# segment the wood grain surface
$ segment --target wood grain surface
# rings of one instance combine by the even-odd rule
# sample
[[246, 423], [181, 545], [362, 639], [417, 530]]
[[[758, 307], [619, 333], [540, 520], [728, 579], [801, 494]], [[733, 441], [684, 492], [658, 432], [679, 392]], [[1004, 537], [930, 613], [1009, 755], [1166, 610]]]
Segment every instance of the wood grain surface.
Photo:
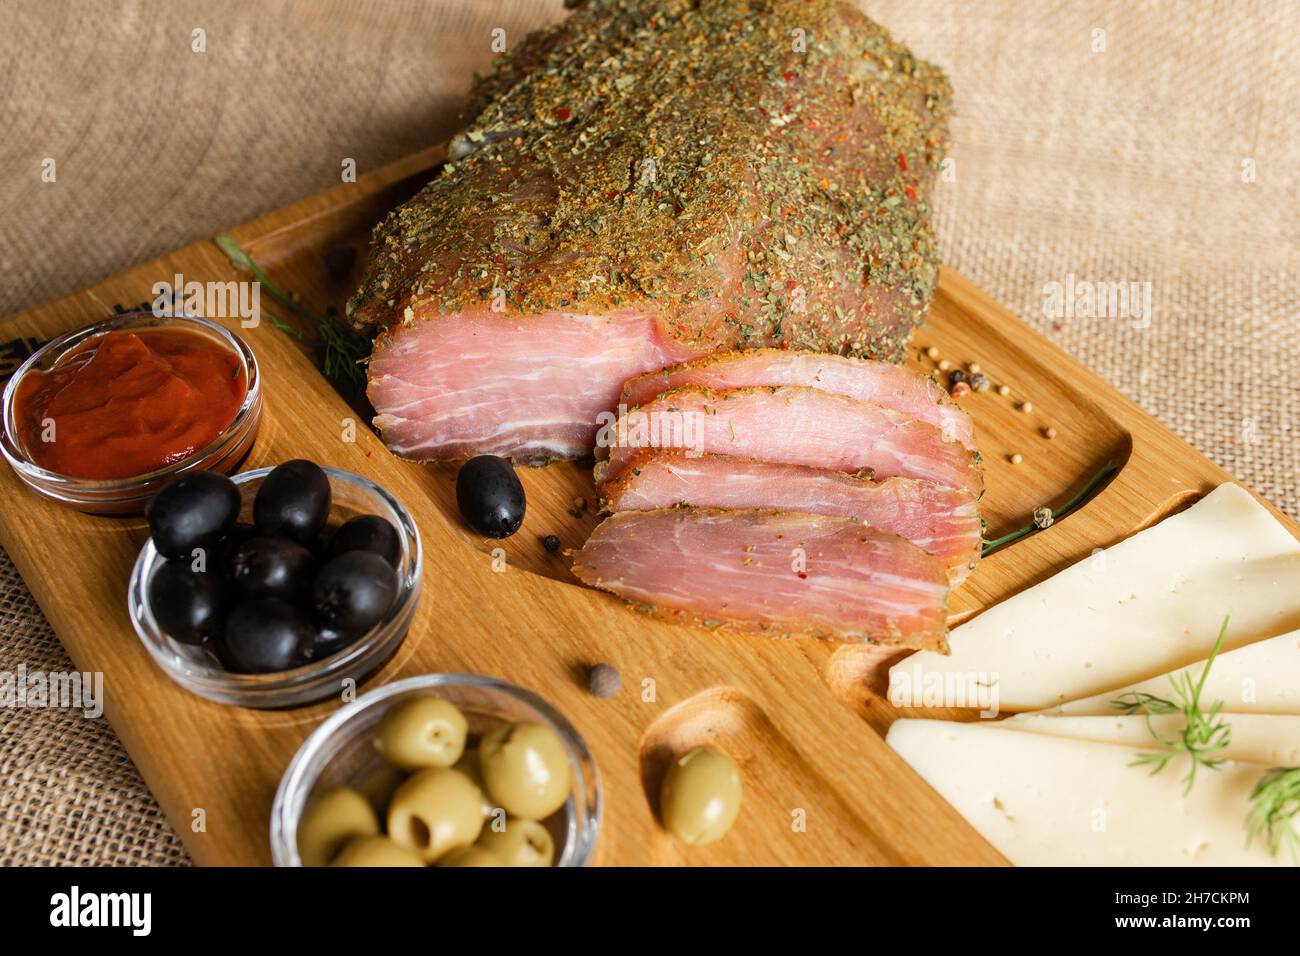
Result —
[[[575, 548], [595, 523], [595, 515], [570, 516], [575, 496], [595, 500], [589, 469], [572, 463], [524, 471], [529, 518], [506, 547], [506, 571], [493, 571], [492, 543], [469, 533], [454, 511], [452, 468], [398, 462], [364, 426], [351, 443], [342, 437], [359, 412], [322, 377], [299, 342], [265, 322], [240, 331], [259, 356], [267, 392], [263, 426], [246, 468], [301, 456], [368, 475], [402, 499], [417, 520], [426, 549], [421, 607], [402, 650], [366, 686], [429, 671], [474, 671], [504, 678], [540, 693], [561, 710], [586, 738], [600, 771], [606, 803], [596, 862], [608, 864], [994, 864], [1005, 862], [887, 746], [879, 736], [896, 714], [879, 693], [887, 650], [672, 626], [640, 615], [609, 595], [581, 588], [539, 540], [550, 533]], [[984, 508], [991, 538], [1026, 522], [1036, 506], [1063, 502], [1108, 461], [1123, 467], [1081, 511], [987, 559], [952, 599], [954, 623], [1161, 518], [1229, 476], [957, 275], [945, 271], [935, 307], [914, 340], [917, 367], [933, 367], [922, 351], [932, 345], [953, 364], [976, 361], [1010, 396], [992, 390], [963, 399], [975, 419], [988, 485]], [[146, 533], [142, 520], [97, 518], [62, 509], [31, 494], [4, 468], [0, 537], [79, 669], [105, 672], [106, 714], [197, 862], [205, 864], [266, 864], [269, 808], [281, 774], [301, 741], [337, 702], [292, 711], [258, 712], [206, 702], [175, 685], [153, 664], [126, 619], [125, 582]], [[434, 149], [248, 224], [232, 233], [276, 281], [316, 308], [340, 307], [352, 289], [370, 225], [425, 180], [441, 153]], [[688, 850], [663, 833], [648, 799], [667, 754], [713, 740], [738, 759], [745, 779], [745, 810], [726, 840]], [[181, 273], [190, 281], [241, 279], [214, 244], [204, 241], [5, 322], [1, 338], [47, 338], [149, 298], [153, 282]], [[595, 662], [612, 662], [624, 675], [623, 691], [611, 701], [589, 695], [582, 674]], [[332, 275], [325, 264], [329, 250], [356, 249], [358, 261], [351, 275]], [[200, 808], [207, 824], [201, 833], [190, 825]]]

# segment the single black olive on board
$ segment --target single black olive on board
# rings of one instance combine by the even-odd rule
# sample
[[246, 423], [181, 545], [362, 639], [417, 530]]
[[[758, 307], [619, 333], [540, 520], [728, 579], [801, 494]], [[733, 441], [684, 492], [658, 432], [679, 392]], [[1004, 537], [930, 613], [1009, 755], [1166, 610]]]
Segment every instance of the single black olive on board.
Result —
[[392, 606], [398, 586], [396, 573], [382, 557], [369, 551], [349, 551], [326, 563], [318, 572], [312, 585], [311, 600], [312, 613], [319, 626], [337, 631], [358, 634], [368, 630], [380, 621]]
[[326, 525], [331, 505], [331, 492], [328, 477], [319, 466], [309, 461], [299, 459], [286, 462], [274, 468], [263, 481], [254, 498], [253, 517], [258, 530], [263, 536], [286, 537], [308, 547], [312, 545]]
[[240, 595], [245, 598], [278, 597], [292, 602], [305, 597], [311, 584], [315, 558], [308, 549], [288, 539], [254, 536], [241, 543], [230, 556], [228, 567], [229, 577]]
[[215, 567], [201, 573], [194, 571], [189, 560], [167, 560], [152, 574], [148, 589], [149, 605], [156, 620], [166, 634], [181, 643], [197, 645], [218, 631], [224, 615], [227, 587]]
[[220, 656], [233, 671], [245, 673], [270, 673], [292, 669], [307, 662], [316, 631], [308, 617], [303, 611], [280, 599], [266, 598], [243, 603], [233, 609], [226, 621], [222, 633], [223, 652]]
[[190, 558], [194, 549], [212, 545], [234, 525], [240, 510], [240, 496], [237, 486], [227, 476], [214, 472], [195, 472], [172, 479], [158, 491], [148, 505], [147, 516], [152, 539], [158, 552], [167, 558]]
[[401, 542], [397, 531], [390, 522], [377, 515], [367, 514], [351, 518], [338, 528], [330, 542], [328, 554], [331, 559], [349, 551], [366, 551], [375, 553], [386, 560], [393, 568], [397, 567], [401, 553]]
[[499, 539], [508, 537], [518, 530], [524, 519], [526, 508], [525, 492], [519, 479], [509, 462], [497, 456], [483, 455], [471, 459], [462, 466], [457, 476], [456, 490], [459, 510], [472, 529], [485, 536]]

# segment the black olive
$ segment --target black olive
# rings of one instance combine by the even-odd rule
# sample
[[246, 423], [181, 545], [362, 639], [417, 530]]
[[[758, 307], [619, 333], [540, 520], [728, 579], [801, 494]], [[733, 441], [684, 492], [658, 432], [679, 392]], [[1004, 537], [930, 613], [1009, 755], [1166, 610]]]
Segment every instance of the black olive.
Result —
[[401, 543], [398, 533], [391, 523], [376, 515], [361, 515], [349, 519], [335, 533], [330, 543], [328, 554], [331, 559], [349, 551], [368, 551], [379, 555], [393, 567], [397, 567], [401, 553]]
[[283, 463], [272, 470], [264, 479], [254, 499], [253, 515], [258, 531], [264, 536], [287, 537], [306, 546], [312, 545], [326, 525], [331, 503], [331, 492], [328, 477], [319, 466], [309, 461], [299, 459]]
[[226, 597], [226, 588], [217, 570], [213, 568], [203, 572], [193, 570], [190, 562], [182, 559], [166, 561], [153, 573], [148, 586], [148, 600], [154, 616], [165, 633], [177, 641], [187, 644], [200, 644], [218, 630], [224, 616]]
[[307, 662], [317, 632], [305, 613], [287, 602], [273, 597], [243, 603], [232, 610], [222, 631], [222, 659], [236, 671], [246, 673], [269, 673], [292, 669]]
[[256, 528], [250, 523], [238, 522], [212, 546], [212, 555], [208, 560], [216, 562], [208, 566], [219, 571], [228, 582], [231, 578], [232, 560], [235, 551], [244, 543], [256, 535]]
[[159, 553], [168, 558], [190, 558], [194, 549], [214, 544], [236, 522], [241, 504], [238, 488], [227, 476], [214, 472], [195, 472], [172, 479], [156, 493], [147, 508], [147, 517], [153, 542]]
[[333, 655], [356, 642], [361, 635], [360, 633], [339, 631], [332, 628], [323, 627], [317, 629], [317, 634], [310, 653], [310, 661], [317, 661]]
[[254, 536], [241, 543], [231, 554], [228, 566], [229, 577], [241, 596], [248, 598], [277, 597], [292, 601], [298, 600], [306, 595], [311, 583], [315, 560], [311, 551], [289, 539]]
[[391, 607], [397, 593], [397, 574], [381, 556], [368, 551], [349, 551], [326, 563], [318, 572], [312, 587], [311, 606], [317, 625], [337, 631], [357, 634], [368, 630], [381, 620]]
[[456, 490], [459, 509], [470, 527], [482, 535], [494, 538], [505, 538], [515, 533], [521, 525], [525, 516], [526, 502], [524, 490], [514, 470], [506, 460], [497, 456], [483, 455], [471, 459], [462, 466], [457, 476]]

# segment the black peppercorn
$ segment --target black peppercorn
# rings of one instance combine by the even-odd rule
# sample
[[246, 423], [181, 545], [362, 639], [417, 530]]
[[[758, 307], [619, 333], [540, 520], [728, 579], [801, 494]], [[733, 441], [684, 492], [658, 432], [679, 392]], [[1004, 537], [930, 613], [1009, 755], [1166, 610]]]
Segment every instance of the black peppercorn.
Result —
[[621, 675], [615, 666], [605, 663], [600, 663], [591, 668], [588, 673], [588, 682], [589, 690], [594, 696], [607, 699], [616, 695], [621, 687]]
[[556, 536], [552, 534], [545, 536], [542, 540], [542, 545], [547, 552], [553, 554], [559, 551], [561, 544], [560, 539]]

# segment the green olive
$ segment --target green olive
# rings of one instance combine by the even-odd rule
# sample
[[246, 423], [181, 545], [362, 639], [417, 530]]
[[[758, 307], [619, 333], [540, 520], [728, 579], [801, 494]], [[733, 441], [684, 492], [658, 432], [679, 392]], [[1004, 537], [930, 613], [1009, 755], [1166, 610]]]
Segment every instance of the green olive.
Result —
[[506, 865], [494, 854], [477, 846], [468, 846], [454, 850], [441, 860], [438, 865], [444, 867], [499, 867]]
[[542, 824], [532, 820], [516, 819], [507, 821], [502, 830], [494, 829], [494, 823], [485, 827], [477, 842], [477, 846], [490, 852], [502, 860], [505, 865], [515, 867], [549, 867], [554, 860], [554, 843], [550, 833]]
[[356, 837], [348, 841], [330, 865], [338, 867], [424, 867], [425, 864], [419, 855], [382, 836]]
[[368, 800], [357, 791], [347, 787], [336, 787], [324, 791], [312, 798], [304, 809], [297, 831], [297, 839], [299, 854], [304, 866], [314, 867], [327, 865], [347, 840], [352, 838], [376, 835], [381, 831], [378, 816]]
[[459, 760], [464, 750], [467, 733], [467, 721], [459, 709], [448, 701], [433, 697], [422, 697], [404, 701], [390, 708], [381, 719], [376, 729], [376, 745], [381, 756], [391, 764], [405, 770], [417, 770], [428, 767], [451, 767]]
[[727, 754], [711, 747], [694, 749], [673, 762], [664, 777], [660, 793], [661, 818], [667, 830], [688, 845], [706, 844], [719, 840], [726, 834], [738, 815], [742, 798], [741, 778], [737, 766]]
[[489, 797], [512, 816], [535, 820], [544, 819], [564, 805], [568, 797], [571, 784], [570, 764], [564, 745], [554, 731], [543, 725], [532, 722], [500, 725], [484, 737], [480, 746], [480, 765]]
[[484, 818], [482, 813], [483, 795], [470, 778], [461, 772], [448, 768], [430, 768], [413, 774], [394, 793], [388, 812], [388, 836], [395, 842], [414, 851], [426, 862], [434, 862], [454, 849], [472, 844], [481, 832]]

